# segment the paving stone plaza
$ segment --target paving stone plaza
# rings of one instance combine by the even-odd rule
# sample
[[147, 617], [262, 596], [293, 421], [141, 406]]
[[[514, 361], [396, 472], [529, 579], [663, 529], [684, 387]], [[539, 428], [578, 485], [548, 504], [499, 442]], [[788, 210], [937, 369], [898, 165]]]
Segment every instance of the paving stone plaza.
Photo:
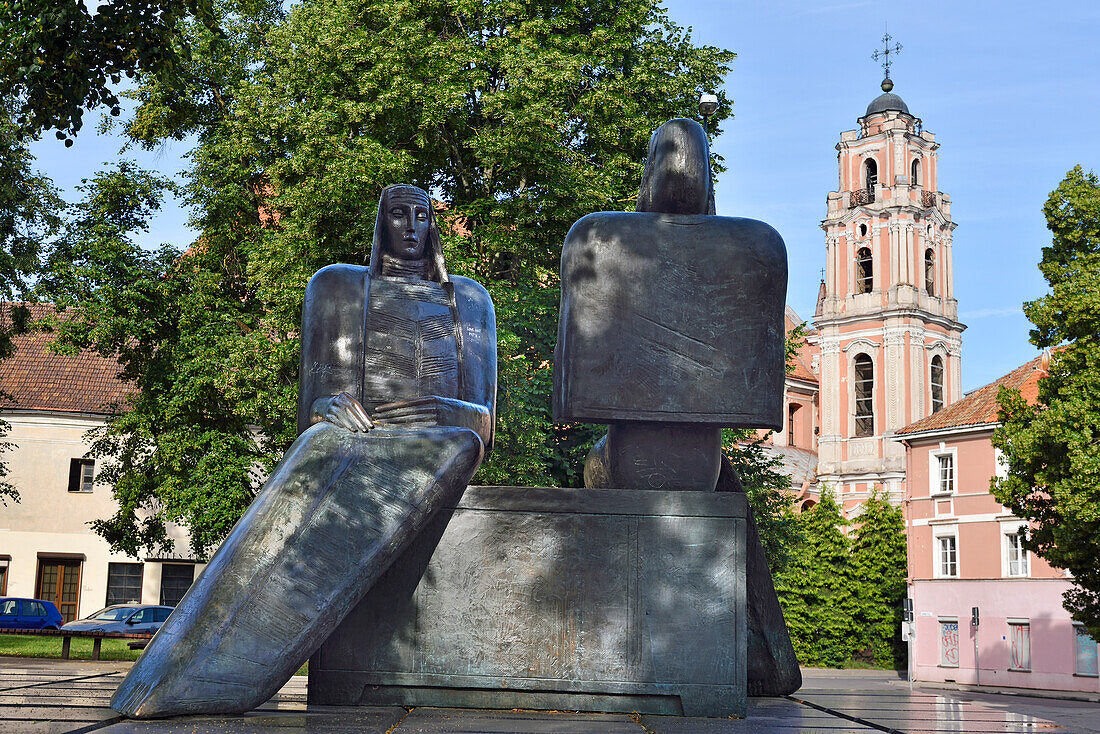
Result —
[[1048, 699], [1017, 695], [922, 688], [910, 692], [908, 684], [887, 672], [805, 670], [803, 688], [788, 698], [751, 698], [747, 720], [615, 715], [566, 712], [504, 711], [385, 707], [320, 707], [306, 706], [306, 677], [294, 677], [270, 702], [243, 717], [186, 717], [155, 721], [123, 721], [106, 704], [130, 665], [126, 663], [100, 663], [0, 658], [0, 732], [7, 734], [81, 734], [87, 732], [123, 734], [246, 732], [324, 732], [376, 734], [665, 734], [779, 733], [897, 732], [907, 734], [930, 732], [1100, 734], [1100, 702]]

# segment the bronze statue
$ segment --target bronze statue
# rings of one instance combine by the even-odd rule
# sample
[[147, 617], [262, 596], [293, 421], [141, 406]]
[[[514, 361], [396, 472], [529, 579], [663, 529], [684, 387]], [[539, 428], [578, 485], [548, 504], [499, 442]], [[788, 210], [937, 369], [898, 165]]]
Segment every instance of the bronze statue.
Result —
[[598, 211], [574, 223], [563, 246], [561, 307], [554, 377], [554, 415], [560, 421], [577, 420], [610, 424], [607, 436], [590, 456], [585, 471], [586, 487], [715, 490], [720, 468], [721, 427], [779, 428], [782, 422], [784, 315], [787, 270], [785, 246], [779, 234], [765, 223], [748, 219], [714, 216], [708, 141], [699, 123], [681, 118], [664, 124], [653, 134], [635, 213]]
[[401, 184], [382, 190], [369, 266], [331, 265], [314, 274], [307, 288], [303, 311], [298, 426], [300, 433], [259, 494], [113, 696], [111, 706], [124, 715], [143, 718], [199, 713], [240, 713], [254, 708], [274, 694], [320, 645], [441, 506], [458, 499], [492, 443], [496, 392], [496, 340], [494, 308], [486, 290], [470, 279], [448, 275], [430, 199], [422, 189]]
[[[662, 124], [651, 139], [635, 212], [597, 212], [574, 223], [563, 246], [561, 307], [555, 360], [553, 408], [555, 420], [609, 423], [608, 430], [589, 454], [584, 473], [585, 487], [662, 490], [741, 491], [740, 482], [721, 452], [721, 427], [780, 428], [784, 382], [784, 314], [787, 273], [786, 249], [780, 234], [762, 221], [715, 216], [708, 138], [699, 124], [685, 118]], [[751, 513], [748, 538], [748, 687], [754, 696], [791, 693], [801, 685], [800, 674]]]

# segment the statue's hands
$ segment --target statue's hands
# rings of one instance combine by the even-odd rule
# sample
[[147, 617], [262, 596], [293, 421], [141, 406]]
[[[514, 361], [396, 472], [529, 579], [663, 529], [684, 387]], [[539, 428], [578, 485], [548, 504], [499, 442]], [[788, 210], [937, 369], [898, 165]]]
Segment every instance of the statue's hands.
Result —
[[389, 425], [418, 426], [450, 426], [470, 429], [477, 433], [486, 445], [491, 437], [492, 421], [488, 408], [457, 399], [434, 396], [423, 396], [417, 398], [385, 404], [374, 409], [374, 418], [379, 426]]
[[350, 393], [342, 392], [334, 396], [327, 398], [319, 398], [313, 403], [312, 418], [314, 423], [322, 421], [326, 421], [352, 432], [368, 432], [376, 426], [361, 404]]
[[384, 424], [429, 426], [446, 425], [444, 414], [448, 407], [448, 402], [453, 402], [437, 396], [424, 396], [417, 398], [385, 404], [375, 408], [375, 417], [378, 422]]

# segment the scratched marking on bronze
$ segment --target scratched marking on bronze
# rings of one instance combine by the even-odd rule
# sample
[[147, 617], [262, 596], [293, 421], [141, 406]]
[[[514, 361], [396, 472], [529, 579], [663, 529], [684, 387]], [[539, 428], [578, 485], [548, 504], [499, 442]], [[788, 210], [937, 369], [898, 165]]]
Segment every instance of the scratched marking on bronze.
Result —
[[[713, 376], [720, 374], [718, 368], [711, 364], [697, 360], [692, 356], [677, 349], [677, 345], [671, 345], [643, 334], [639, 336], [640, 343], [646, 345], [649, 354], [655, 354], [665, 358], [661, 360], [651, 358], [653, 367], [659, 369], [674, 369], [689, 373], [696, 377], [698, 371], [704, 371]], [[677, 378], [671, 376], [663, 381], [668, 382]], [[638, 366], [647, 366], [644, 362]]]
[[665, 489], [677, 474], [675, 468], [659, 458], [646, 456], [641, 454], [635, 454], [629, 459], [637, 471], [637, 475], [645, 480], [649, 489]]

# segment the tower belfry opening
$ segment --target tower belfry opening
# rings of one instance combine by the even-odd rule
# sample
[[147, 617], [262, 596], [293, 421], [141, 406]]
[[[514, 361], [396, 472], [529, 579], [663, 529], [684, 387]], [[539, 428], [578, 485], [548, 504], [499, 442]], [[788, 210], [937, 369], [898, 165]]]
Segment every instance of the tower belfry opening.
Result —
[[817, 479], [835, 488], [846, 506], [862, 500], [876, 486], [884, 488], [893, 501], [902, 500], [905, 472], [905, 446], [890, 439], [895, 430], [927, 416], [961, 397], [960, 366], [962, 325], [958, 320], [952, 269], [953, 231], [950, 196], [938, 190], [938, 142], [894, 91], [893, 66], [902, 47], [886, 32], [872, 58], [883, 65], [882, 93], [870, 102], [854, 130], [842, 133], [838, 142], [839, 188], [827, 196], [827, 214], [821, 225], [825, 233], [827, 272], [811, 339], [819, 356], [820, 420]]

